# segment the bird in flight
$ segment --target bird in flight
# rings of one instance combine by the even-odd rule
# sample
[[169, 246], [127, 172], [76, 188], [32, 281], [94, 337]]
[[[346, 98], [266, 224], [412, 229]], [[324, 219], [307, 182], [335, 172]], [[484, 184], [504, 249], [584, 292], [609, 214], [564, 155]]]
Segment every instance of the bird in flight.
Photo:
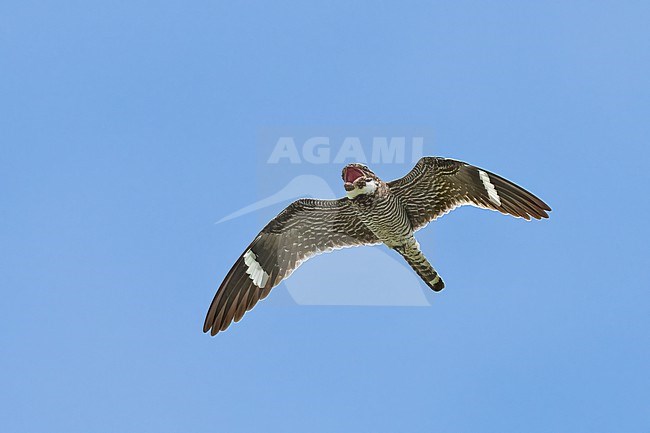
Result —
[[443, 280], [422, 252], [413, 234], [433, 220], [462, 205], [469, 205], [492, 210], [529, 220], [547, 218], [550, 207], [536, 196], [515, 184], [493, 173], [460, 161], [438, 157], [423, 157], [405, 177], [389, 182], [384, 182], [366, 166], [361, 164], [348, 164], [341, 172], [347, 197], [335, 200], [299, 199], [291, 204], [265, 226], [234, 264], [221, 284], [209, 308], [202, 330], [213, 335], [228, 328], [233, 321], [238, 321], [284, 279], [288, 278], [304, 261], [318, 254], [348, 247], [383, 244], [398, 252], [429, 287], [436, 292], [444, 288]]

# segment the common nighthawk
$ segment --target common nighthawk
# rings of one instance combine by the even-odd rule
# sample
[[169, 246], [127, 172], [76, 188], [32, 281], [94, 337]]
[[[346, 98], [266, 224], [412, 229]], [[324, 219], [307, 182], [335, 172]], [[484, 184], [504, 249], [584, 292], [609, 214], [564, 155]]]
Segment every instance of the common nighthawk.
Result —
[[444, 283], [436, 271], [424, 256], [413, 234], [433, 220], [462, 205], [469, 205], [494, 210], [527, 220], [547, 218], [550, 207], [534, 195], [500, 176], [460, 161], [436, 157], [423, 157], [405, 177], [386, 183], [363, 164], [350, 164], [343, 168], [342, 175], [347, 196], [337, 200], [300, 199], [291, 204], [265, 226], [235, 263], [220, 286], [208, 310], [203, 329], [213, 335], [226, 329], [233, 320], [237, 321], [261, 299], [306, 260], [318, 254], [342, 248], [366, 245], [384, 244], [398, 252], [433, 291], [443, 290]]

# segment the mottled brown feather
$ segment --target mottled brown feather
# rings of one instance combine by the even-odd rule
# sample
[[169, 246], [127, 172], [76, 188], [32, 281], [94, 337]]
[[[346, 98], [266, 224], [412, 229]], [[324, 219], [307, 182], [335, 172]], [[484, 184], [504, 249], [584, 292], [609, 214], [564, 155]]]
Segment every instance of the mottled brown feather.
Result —
[[[263, 229], [235, 263], [223, 281], [213, 299], [205, 319], [203, 330], [213, 335], [228, 328], [232, 321], [237, 321], [260, 300], [265, 298], [273, 288], [286, 278], [304, 261], [315, 255], [335, 249], [380, 243], [378, 239], [358, 218], [350, 206], [349, 200], [346, 198], [338, 200], [301, 199], [293, 203], [286, 208]], [[246, 272], [248, 267], [245, 262], [243, 254], [252, 249], [258, 263], [269, 276], [268, 280], [263, 288], [257, 287]]]
[[[399, 197], [406, 208], [415, 230], [421, 229], [431, 221], [462, 205], [471, 205], [489, 209], [529, 220], [531, 217], [537, 219], [548, 218], [547, 211], [551, 210], [549, 206], [536, 196], [504, 178], [488, 171], [460, 161], [435, 157], [423, 157], [405, 177], [387, 183], [392, 192]], [[496, 204], [491, 200], [479, 174], [479, 170], [486, 173], [500, 198], [501, 204]]]

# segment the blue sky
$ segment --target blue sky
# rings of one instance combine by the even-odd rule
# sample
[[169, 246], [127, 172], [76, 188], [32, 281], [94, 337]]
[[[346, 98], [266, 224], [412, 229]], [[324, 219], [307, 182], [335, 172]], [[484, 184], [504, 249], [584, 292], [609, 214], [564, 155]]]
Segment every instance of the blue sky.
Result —
[[[125, 1], [99, 2], [4, 1], [0, 6], [0, 288], [3, 300], [0, 322], [0, 423], [10, 432], [246, 432], [250, 431], [647, 432], [650, 425], [650, 301], [647, 246], [650, 85], [650, 7], [645, 2], [394, 2], [346, 1], [324, 2]], [[259, 198], [258, 159], [271, 149], [258, 137], [263, 128], [340, 127], [350, 130], [368, 125], [389, 128], [415, 125], [434, 131], [425, 153], [463, 159], [517, 181], [545, 199], [554, 210], [549, 221], [528, 223], [477, 209], [459, 209], [419, 233], [420, 242], [448, 285], [427, 307], [299, 306], [281, 302], [282, 287], [226, 333], [211, 338], [201, 333], [202, 320], [218, 283], [249, 241], [282, 204], [219, 225], [213, 222]], [[340, 165], [319, 171], [340, 195]], [[407, 166], [382, 167], [386, 179], [404, 174]], [[345, 281], [353, 288], [364, 284], [363, 269]]]

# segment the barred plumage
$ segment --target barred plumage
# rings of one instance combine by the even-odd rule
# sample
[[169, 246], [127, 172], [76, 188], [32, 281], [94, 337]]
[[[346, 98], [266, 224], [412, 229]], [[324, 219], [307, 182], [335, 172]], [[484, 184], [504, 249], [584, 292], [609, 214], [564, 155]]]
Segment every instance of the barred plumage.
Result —
[[472, 205], [527, 219], [547, 218], [550, 207], [531, 193], [499, 176], [463, 162], [443, 158], [425, 157], [403, 178], [385, 183], [363, 164], [350, 164], [343, 169], [342, 176], [347, 197], [339, 200], [301, 199], [291, 204], [263, 229], [235, 263], [220, 286], [207, 313], [203, 329], [213, 335], [226, 329], [232, 321], [237, 321], [273, 288], [290, 275], [304, 261], [315, 255], [341, 248], [382, 243], [397, 251], [432, 290], [439, 291], [444, 287], [443, 281], [424, 255], [412, 234], [431, 221], [462, 205]]

